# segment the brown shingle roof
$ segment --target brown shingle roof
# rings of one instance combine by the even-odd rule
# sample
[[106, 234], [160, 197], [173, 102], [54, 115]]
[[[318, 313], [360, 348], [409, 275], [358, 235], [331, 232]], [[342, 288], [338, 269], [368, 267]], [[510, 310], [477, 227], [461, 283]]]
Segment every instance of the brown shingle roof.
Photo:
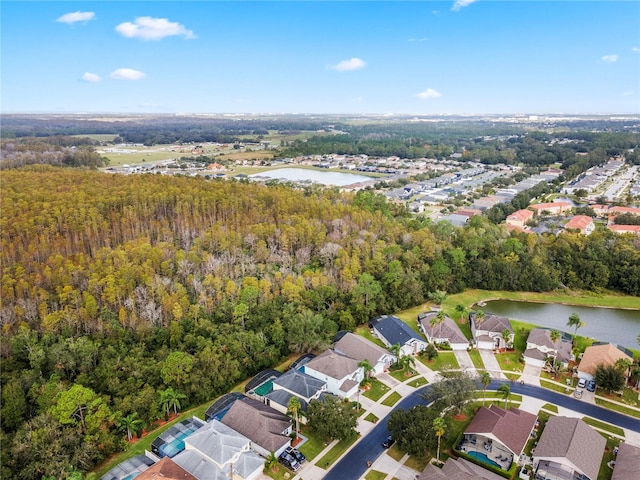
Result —
[[373, 366], [385, 355], [389, 354], [388, 351], [360, 336], [350, 333], [346, 333], [339, 341], [335, 343], [334, 348], [335, 351], [358, 361], [368, 360]]
[[462, 458], [454, 459], [449, 457], [441, 469], [432, 464], [427, 465], [423, 472], [416, 480], [502, 480], [504, 478], [478, 465], [476, 465]]
[[165, 457], [140, 474], [136, 478], [139, 480], [197, 480], [197, 478], [188, 472], [169, 458]]
[[465, 431], [465, 434], [481, 434], [485, 435], [490, 434], [494, 436], [517, 456], [519, 456], [524, 448], [537, 419], [537, 416], [513, 407], [509, 411], [493, 405], [489, 408], [481, 407]]
[[549, 418], [535, 450], [534, 457], [539, 458], [552, 458], [564, 457], [584, 474], [593, 479], [597, 478], [602, 457], [606, 443], [606, 439], [580, 419], [556, 416]]
[[605, 344], [601, 345], [593, 345], [586, 348], [578, 368], [578, 372], [583, 372], [591, 375], [595, 375], [596, 367], [601, 364], [606, 365], [614, 365], [618, 359], [625, 358], [632, 361], [632, 358], [627, 355], [612, 344]]
[[640, 478], [640, 448], [629, 444], [625, 442], [620, 442], [618, 453], [615, 459], [615, 465], [611, 479], [612, 480], [627, 480]]
[[291, 426], [291, 420], [285, 415], [266, 405], [259, 401], [249, 398], [236, 401], [222, 419], [222, 423], [230, 427], [245, 436], [258, 445], [269, 451], [276, 451], [286, 444], [290, 442], [290, 437], [282, 434]]
[[327, 350], [305, 364], [305, 368], [310, 368], [335, 379], [341, 379], [350, 375], [358, 369], [358, 364], [359, 362], [351, 358], [340, 354], [331, 350]]

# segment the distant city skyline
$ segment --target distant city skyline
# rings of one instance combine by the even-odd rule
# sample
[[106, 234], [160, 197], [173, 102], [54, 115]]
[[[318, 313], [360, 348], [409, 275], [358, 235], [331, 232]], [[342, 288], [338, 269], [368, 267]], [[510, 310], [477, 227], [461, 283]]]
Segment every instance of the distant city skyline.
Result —
[[418, 1], [249, 1], [31, 2], [9, 0], [1, 3], [1, 113], [277, 113], [438, 115], [443, 114], [640, 114], [640, 1], [503, 1], [461, 0], [444, 2]]

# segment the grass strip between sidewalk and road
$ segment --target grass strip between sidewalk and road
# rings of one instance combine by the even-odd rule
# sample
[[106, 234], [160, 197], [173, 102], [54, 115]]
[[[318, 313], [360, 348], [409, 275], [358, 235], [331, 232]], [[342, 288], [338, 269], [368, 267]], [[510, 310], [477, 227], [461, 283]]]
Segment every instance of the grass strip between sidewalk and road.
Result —
[[402, 397], [398, 392], [394, 391], [382, 402], [382, 405], [388, 406], [390, 407], [396, 404]]
[[601, 421], [590, 417], [585, 416], [582, 419], [584, 422], [598, 429], [625, 438], [624, 430], [621, 428]]
[[317, 461], [315, 465], [326, 470], [339, 458], [341, 457], [344, 452], [360, 438], [360, 435], [354, 435], [351, 439], [347, 440], [343, 440], [339, 442], [326, 453], [321, 459]]

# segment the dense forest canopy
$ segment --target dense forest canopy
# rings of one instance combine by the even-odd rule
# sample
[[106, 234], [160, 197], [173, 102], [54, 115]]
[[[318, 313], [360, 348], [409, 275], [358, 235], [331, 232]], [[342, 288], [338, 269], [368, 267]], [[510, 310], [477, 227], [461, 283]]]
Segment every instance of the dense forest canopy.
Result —
[[[561, 288], [616, 291], [640, 296], [640, 239], [600, 229], [587, 237], [573, 233], [539, 236], [511, 232], [481, 216], [473, 217], [463, 229], [408, 214], [406, 209], [369, 190], [345, 195], [334, 189], [296, 189], [281, 185], [262, 185], [238, 181], [152, 175], [111, 175], [85, 169], [24, 164], [37, 163], [90, 167], [101, 165], [91, 140], [66, 137], [81, 128], [75, 122], [54, 126], [35, 122], [27, 135], [3, 139], [3, 156], [11, 152], [11, 169], [2, 170], [0, 234], [0, 294], [2, 418], [1, 476], [20, 479], [67, 478], [74, 472], [86, 471], [125, 445], [125, 426], [139, 419], [139, 428], [148, 428], [163, 417], [171, 398], [179, 398], [183, 408], [209, 401], [246, 377], [279, 362], [287, 355], [322, 348], [338, 329], [351, 330], [378, 314], [389, 313], [424, 302], [433, 292], [459, 292], [466, 288], [545, 291]], [[530, 151], [537, 158], [560, 160], [579, 172], [608, 154], [609, 149], [626, 148], [638, 139], [631, 133], [576, 133], [576, 143], [567, 143], [574, 153], [561, 156], [543, 132], [474, 141], [462, 137], [428, 143], [443, 152], [493, 147], [517, 158]], [[308, 128], [334, 128], [344, 133], [319, 138], [357, 146], [358, 142], [426, 149], [414, 130], [382, 132], [377, 126], [352, 128], [309, 118]], [[589, 150], [575, 161], [577, 148]], [[163, 129], [141, 125], [155, 134]]]

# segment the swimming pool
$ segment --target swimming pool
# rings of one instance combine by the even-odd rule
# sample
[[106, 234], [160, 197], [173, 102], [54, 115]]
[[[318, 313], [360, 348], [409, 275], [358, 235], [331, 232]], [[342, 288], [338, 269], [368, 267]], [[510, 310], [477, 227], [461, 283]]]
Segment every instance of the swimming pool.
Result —
[[485, 464], [502, 469], [503, 469], [503, 467], [494, 461], [489, 459], [486, 454], [476, 451], [471, 451], [467, 452], [467, 454], [472, 457]]

